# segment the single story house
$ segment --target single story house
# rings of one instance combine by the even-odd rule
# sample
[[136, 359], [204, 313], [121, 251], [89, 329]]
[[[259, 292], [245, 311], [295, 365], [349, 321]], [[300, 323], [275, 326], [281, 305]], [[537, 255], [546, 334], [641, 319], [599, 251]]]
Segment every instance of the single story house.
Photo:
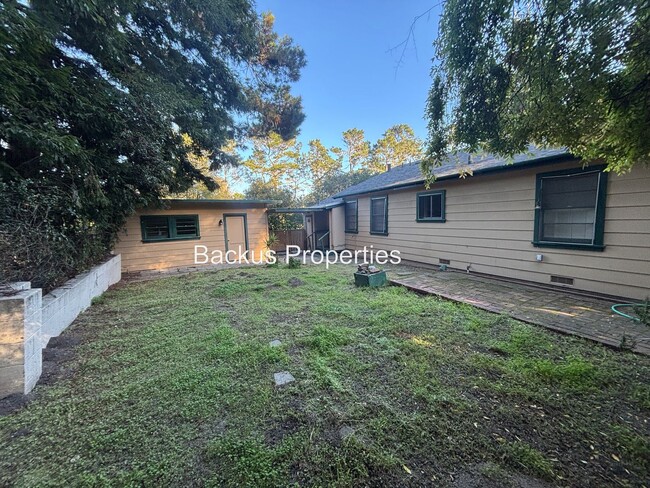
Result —
[[427, 188], [418, 162], [395, 167], [348, 188], [318, 205], [304, 210], [313, 222], [312, 229], [329, 234], [328, 248], [356, 250], [364, 247], [387, 250], [399, 250], [403, 260], [468, 272], [589, 292], [608, 296], [644, 299], [650, 295], [650, 169], [639, 164], [631, 172], [621, 175], [605, 172], [602, 164], [586, 164], [562, 149], [531, 149], [508, 160], [489, 155], [456, 154], [434, 171], [436, 180]]
[[[256, 257], [266, 250], [266, 241], [268, 237], [267, 207], [273, 200], [235, 200], [169, 199], [163, 201], [163, 208], [152, 208], [142, 209], [128, 219], [124, 228], [120, 233], [114, 252], [122, 255], [122, 272], [129, 272], [181, 268], [212, 264], [213, 252], [240, 251], [253, 251]], [[195, 246], [206, 246], [209, 260], [203, 264], [204, 256], [200, 256], [197, 264], [195, 258]], [[200, 247], [201, 252], [205, 249]]]

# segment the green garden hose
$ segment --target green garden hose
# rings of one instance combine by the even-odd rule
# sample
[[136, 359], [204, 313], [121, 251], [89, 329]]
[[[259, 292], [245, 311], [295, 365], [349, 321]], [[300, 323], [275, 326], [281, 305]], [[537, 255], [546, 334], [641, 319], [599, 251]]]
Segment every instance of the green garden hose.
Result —
[[640, 321], [641, 320], [637, 317], [632, 316], [622, 312], [617, 309], [619, 307], [633, 307], [642, 306], [645, 304], [635, 303], [628, 303], [626, 304], [616, 304], [611, 307], [612, 311], [619, 315], [636, 321]]

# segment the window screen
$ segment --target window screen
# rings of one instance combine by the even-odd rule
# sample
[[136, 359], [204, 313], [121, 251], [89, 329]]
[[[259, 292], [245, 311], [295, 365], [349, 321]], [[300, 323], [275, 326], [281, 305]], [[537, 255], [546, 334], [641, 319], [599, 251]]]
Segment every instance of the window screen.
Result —
[[588, 174], [555, 176], [543, 177], [541, 183], [541, 207], [540, 240], [551, 242], [563, 242], [585, 244], [590, 244], [594, 243], [598, 193], [600, 173], [593, 172]]
[[345, 232], [358, 232], [358, 205], [357, 201], [350, 201], [345, 203]]
[[145, 242], [166, 240], [189, 239], [194, 239], [200, 237], [198, 215], [187, 215], [171, 216], [164, 215], [160, 216], [141, 216], [141, 222], [142, 238]]
[[370, 220], [370, 232], [377, 234], [387, 234], [387, 197], [382, 197], [380, 198], [375, 198], [371, 199]]
[[425, 221], [442, 222], [445, 218], [445, 191], [438, 191], [434, 192], [418, 194], [417, 199], [417, 221]]

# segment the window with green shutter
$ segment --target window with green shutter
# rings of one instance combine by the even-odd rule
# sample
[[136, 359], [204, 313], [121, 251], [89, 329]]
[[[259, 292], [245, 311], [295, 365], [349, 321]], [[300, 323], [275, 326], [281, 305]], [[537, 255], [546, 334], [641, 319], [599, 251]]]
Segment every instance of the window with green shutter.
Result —
[[388, 233], [388, 207], [387, 209], [388, 201], [385, 195], [384, 197], [371, 198], [370, 203], [370, 234], [387, 235]]
[[152, 242], [172, 240], [195, 239], [200, 238], [199, 220], [197, 215], [156, 215], [154, 216], [141, 216], [141, 222], [142, 238], [143, 242]]
[[345, 204], [345, 233], [358, 233], [358, 200], [348, 201]]

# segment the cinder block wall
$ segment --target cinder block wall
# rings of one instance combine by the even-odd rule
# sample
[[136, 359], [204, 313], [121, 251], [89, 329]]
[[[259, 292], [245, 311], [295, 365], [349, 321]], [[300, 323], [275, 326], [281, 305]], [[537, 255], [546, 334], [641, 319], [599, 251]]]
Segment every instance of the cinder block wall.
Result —
[[117, 255], [108, 261], [80, 275], [43, 297], [41, 289], [31, 289], [28, 282], [15, 283], [12, 286], [16, 292], [0, 298], [0, 398], [17, 393], [30, 393], [42, 373], [42, 351], [51, 337], [57, 336], [74, 321], [77, 316], [90, 305], [93, 298], [102, 294], [110, 286], [121, 280], [121, 256]]
[[62, 287], [56, 289], [43, 297], [42, 317], [43, 323], [43, 342], [42, 347], [46, 346], [50, 338], [57, 336], [70, 325], [81, 312], [89, 307], [93, 298], [102, 294], [110, 286], [120, 281], [121, 277], [121, 256], [117, 255], [110, 260], [86, 272], [79, 275], [65, 283]]
[[22, 283], [13, 287], [19, 289], [15, 295], [0, 297], [0, 398], [15, 393], [28, 393], [34, 387], [40, 376], [42, 368], [41, 329], [42, 318], [41, 309], [42, 304], [41, 300], [42, 294], [41, 289], [29, 289], [29, 284]]

